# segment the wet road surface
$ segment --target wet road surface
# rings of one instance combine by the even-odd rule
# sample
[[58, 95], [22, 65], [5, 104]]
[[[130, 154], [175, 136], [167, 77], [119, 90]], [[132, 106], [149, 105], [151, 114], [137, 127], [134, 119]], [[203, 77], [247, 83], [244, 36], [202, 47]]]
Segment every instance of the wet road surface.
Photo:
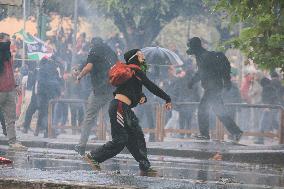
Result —
[[66, 150], [47, 149], [37, 148], [29, 148], [28, 152], [20, 152], [6, 151], [5, 157], [8, 157], [14, 161], [13, 166], [4, 166], [0, 167], [0, 178], [9, 178], [23, 180], [61, 182], [75, 184], [81, 183], [105, 185], [131, 186], [139, 188], [151, 188], [155, 189], [162, 188], [217, 188], [237, 188], [241, 189], [250, 188], [284, 188], [284, 172], [283, 167], [263, 165], [257, 165], [210, 160], [201, 160], [186, 158], [181, 158], [165, 156], [150, 156], [150, 160], [154, 169], [158, 170], [158, 177], [150, 177], [140, 176], [137, 162], [129, 155], [119, 155], [101, 164], [102, 171], [92, 171], [89, 165], [78, 155], [74, 151]]

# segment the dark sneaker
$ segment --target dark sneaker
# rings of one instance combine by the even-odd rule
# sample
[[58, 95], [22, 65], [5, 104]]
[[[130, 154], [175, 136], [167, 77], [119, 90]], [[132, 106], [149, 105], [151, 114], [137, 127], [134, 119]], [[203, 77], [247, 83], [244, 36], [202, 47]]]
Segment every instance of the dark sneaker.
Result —
[[34, 136], [38, 136], [39, 134], [39, 128], [37, 126], [34, 132]]
[[210, 136], [200, 135], [196, 135], [192, 137], [196, 139], [199, 140], [210, 140]]
[[3, 132], [3, 135], [7, 136], [7, 134], [6, 127], [4, 127], [2, 128]]
[[243, 134], [243, 132], [241, 132], [238, 134], [232, 135], [232, 140], [236, 143], [238, 143], [240, 140]]
[[80, 145], [75, 145], [74, 149], [79, 155], [84, 156], [85, 154], [85, 147], [81, 147]]
[[84, 156], [84, 160], [86, 160], [91, 166], [93, 170], [97, 170], [100, 171], [101, 169], [99, 163], [92, 157], [90, 153], [88, 153]]
[[140, 176], [144, 176], [155, 177], [158, 175], [158, 171], [153, 169], [154, 168], [149, 168], [149, 169], [145, 171], [141, 170], [140, 171]]

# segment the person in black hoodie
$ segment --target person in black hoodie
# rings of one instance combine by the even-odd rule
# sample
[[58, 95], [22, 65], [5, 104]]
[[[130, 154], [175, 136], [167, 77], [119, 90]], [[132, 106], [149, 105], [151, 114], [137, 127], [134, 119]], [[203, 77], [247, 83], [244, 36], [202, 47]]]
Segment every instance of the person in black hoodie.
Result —
[[147, 100], [145, 96], [142, 92], [142, 86], [144, 86], [152, 93], [166, 101], [165, 109], [171, 109], [171, 97], [168, 95], [151, 81], [147, 77], [145, 73], [146, 71], [146, 65], [144, 55], [139, 49], [134, 49], [124, 53], [124, 58], [127, 64], [134, 64], [139, 66], [142, 70], [135, 70], [135, 75], [124, 83], [117, 87], [114, 92], [114, 99], [110, 102], [109, 109], [109, 113], [111, 128], [112, 141], [110, 141], [95, 150], [93, 150], [84, 157], [91, 164], [94, 169], [100, 169], [99, 164], [116, 155], [122, 151], [125, 146], [139, 164], [139, 167], [142, 172], [146, 174], [156, 172], [150, 167], [150, 163], [147, 157], [147, 150], [144, 135], [135, 113], [130, 109], [135, 107], [139, 104], [144, 104]]
[[56, 98], [60, 96], [60, 80], [61, 82], [57, 68], [58, 66], [54, 60], [50, 59], [43, 58], [40, 62], [39, 66], [38, 77], [37, 83], [35, 83], [35, 88], [35, 92], [37, 95], [38, 117], [37, 124], [34, 134], [36, 136], [38, 136], [39, 132], [42, 131], [44, 132], [44, 137], [47, 137], [48, 130], [47, 126], [48, 116], [48, 104], [50, 100]]
[[237, 143], [240, 139], [243, 133], [233, 120], [229, 115], [224, 105], [222, 96], [222, 92], [224, 88], [228, 90], [232, 87], [230, 72], [231, 72], [231, 68], [229, 62], [227, 58], [224, 54], [220, 52], [208, 51], [202, 47], [200, 38], [194, 37], [188, 41], [187, 45], [189, 48], [186, 53], [190, 55], [195, 55], [197, 63], [198, 70], [191, 80], [189, 82], [188, 87], [192, 88], [193, 84], [201, 80], [201, 84], [204, 89], [204, 93], [201, 99], [198, 109], [198, 121], [200, 134], [195, 138], [205, 140], [210, 140], [209, 131], [209, 111], [211, 107], [214, 112], [218, 117], [229, 132], [232, 136], [233, 141]]

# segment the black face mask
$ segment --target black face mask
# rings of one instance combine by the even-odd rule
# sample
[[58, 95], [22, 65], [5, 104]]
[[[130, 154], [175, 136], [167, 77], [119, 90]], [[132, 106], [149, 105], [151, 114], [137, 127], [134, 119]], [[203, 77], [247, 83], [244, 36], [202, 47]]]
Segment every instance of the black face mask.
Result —
[[140, 65], [141, 70], [145, 73], [146, 73], [148, 69], [148, 65], [146, 61], [144, 60]]
[[194, 54], [194, 50], [193, 49], [189, 47], [187, 51], [185, 52], [189, 55], [193, 55]]
[[202, 53], [202, 48], [198, 47], [192, 47], [188, 46], [188, 50], [185, 52], [189, 55], [196, 55], [200, 53], [201, 51]]

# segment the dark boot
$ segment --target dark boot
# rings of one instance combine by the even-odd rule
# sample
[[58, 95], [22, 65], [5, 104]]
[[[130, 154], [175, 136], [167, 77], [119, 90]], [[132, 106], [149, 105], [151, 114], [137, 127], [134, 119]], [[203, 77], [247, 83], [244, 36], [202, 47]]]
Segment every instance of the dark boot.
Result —
[[39, 128], [37, 126], [34, 132], [34, 136], [38, 136], [39, 134]]
[[7, 136], [6, 126], [5, 125], [3, 126], [2, 124], [2, 130], [4, 135]]

